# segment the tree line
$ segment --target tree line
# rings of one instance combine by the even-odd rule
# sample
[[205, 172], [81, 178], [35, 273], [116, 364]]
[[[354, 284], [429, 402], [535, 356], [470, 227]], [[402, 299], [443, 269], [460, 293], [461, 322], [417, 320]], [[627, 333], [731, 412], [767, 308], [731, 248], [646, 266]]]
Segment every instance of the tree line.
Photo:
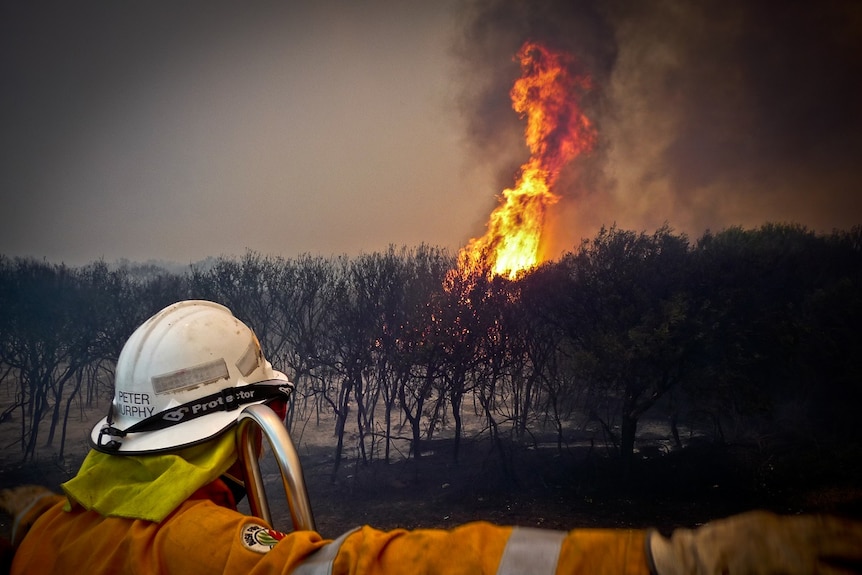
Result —
[[397, 438], [407, 438], [410, 457], [421, 458], [422, 445], [447, 425], [454, 437], [454, 458], [464, 435], [464, 413], [479, 417], [505, 468], [507, 443], [552, 437], [561, 451], [574, 430], [596, 425], [601, 440], [624, 465], [632, 460], [644, 416], [669, 420], [673, 443], [682, 447], [684, 429], [708, 429], [711, 441], [726, 441], [737, 430], [777, 430], [809, 437], [856, 442], [862, 437], [855, 416], [862, 366], [862, 227], [821, 235], [794, 224], [767, 224], [755, 229], [733, 227], [692, 240], [665, 226], [652, 233], [606, 228], [559, 258], [511, 280], [488, 275], [486, 270], [456, 270], [456, 258], [444, 249], [424, 245], [356, 256], [271, 257], [250, 251], [238, 258], [221, 257], [178, 274], [150, 265], [94, 263], [80, 267], [0, 256], [0, 400], [2, 425], [18, 425], [22, 458], [34, 458], [39, 443], [57, 444], [62, 458], [69, 418], [111, 397], [114, 365], [127, 336], [153, 313], [180, 299], [208, 299], [224, 304], [257, 333], [268, 359], [298, 385], [287, 423], [292, 426], [332, 424], [335, 440], [334, 477], [345, 449], [354, 449], [361, 461], [392, 458]]

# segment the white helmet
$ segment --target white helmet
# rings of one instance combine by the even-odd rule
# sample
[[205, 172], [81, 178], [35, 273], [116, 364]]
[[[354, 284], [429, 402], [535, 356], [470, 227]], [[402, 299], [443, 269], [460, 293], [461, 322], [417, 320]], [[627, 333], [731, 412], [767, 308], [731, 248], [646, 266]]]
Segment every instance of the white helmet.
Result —
[[156, 314], [135, 330], [122, 349], [116, 366], [115, 391], [109, 414], [93, 428], [90, 438], [91, 446], [98, 451], [115, 454], [135, 454], [172, 450], [196, 444], [218, 435], [234, 424], [243, 406], [260, 403], [276, 398], [287, 399], [294, 386], [282, 373], [275, 371], [264, 357], [256, 335], [225, 307], [209, 301], [189, 300], [171, 305]]

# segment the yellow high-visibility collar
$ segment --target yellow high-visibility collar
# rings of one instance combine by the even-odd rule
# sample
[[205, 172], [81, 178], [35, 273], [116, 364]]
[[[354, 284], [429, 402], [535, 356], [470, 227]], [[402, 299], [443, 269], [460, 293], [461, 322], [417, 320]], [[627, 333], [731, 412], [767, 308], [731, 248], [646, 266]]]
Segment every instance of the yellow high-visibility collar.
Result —
[[87, 455], [75, 477], [61, 486], [70, 500], [89, 510], [94, 510], [104, 516], [122, 517], [160, 522], [196, 491], [224, 474], [236, 460], [235, 433], [228, 432], [204, 443], [172, 453], [160, 453], [144, 455], [111, 455], [92, 450]]

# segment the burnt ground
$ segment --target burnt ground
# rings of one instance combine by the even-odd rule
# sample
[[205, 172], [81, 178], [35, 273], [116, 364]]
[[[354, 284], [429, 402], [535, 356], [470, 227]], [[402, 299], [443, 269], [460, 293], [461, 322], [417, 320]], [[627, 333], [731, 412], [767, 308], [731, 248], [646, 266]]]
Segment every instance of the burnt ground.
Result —
[[[666, 453], [659, 451], [649, 458], [637, 457], [628, 473], [622, 473], [619, 462], [597, 449], [538, 448], [513, 444], [506, 445], [507, 474], [499, 453], [487, 439], [463, 440], [458, 462], [454, 462], [451, 438], [426, 443], [423, 457], [387, 464], [383, 460], [363, 464], [349, 457], [344, 458], [333, 482], [334, 453], [332, 447], [301, 445], [299, 451], [318, 529], [325, 537], [335, 537], [356, 525], [369, 524], [381, 529], [406, 528], [445, 528], [480, 519], [496, 523], [566, 529], [581, 527], [634, 528], [657, 527], [665, 531], [677, 526], [695, 526], [709, 520], [756, 508], [784, 513], [827, 512], [862, 519], [862, 449], [858, 445], [801, 449], [791, 444], [782, 447], [703, 445]], [[23, 464], [6, 450], [0, 463], [0, 487], [34, 482], [55, 489], [74, 474], [83, 453], [71, 457], [61, 466], [49, 458]], [[287, 531], [291, 524], [275, 463], [265, 460], [263, 468], [276, 527]], [[8, 537], [11, 522], [4, 515], [0, 521], [0, 533]]]
[[[666, 531], [678, 526], [695, 526], [716, 518], [756, 508], [782, 513], [827, 512], [862, 519], [862, 464], [857, 447], [803, 452], [793, 448], [769, 450], [742, 446], [702, 446], [635, 460], [628, 474], [622, 472], [618, 461], [588, 449], [534, 449], [508, 444], [509, 473], [504, 473], [500, 456], [488, 441], [471, 440], [462, 446], [458, 463], [453, 461], [451, 440], [441, 440], [425, 446], [431, 454], [390, 465], [380, 461], [365, 464], [344, 460], [335, 482], [331, 482], [332, 450], [303, 453], [303, 468], [319, 532], [331, 538], [359, 524], [369, 524], [382, 529], [431, 527], [444, 528], [479, 519], [496, 523], [563, 529], [582, 527], [635, 528], [656, 527]], [[273, 501], [273, 520], [282, 528], [290, 525], [289, 514], [279, 511]], [[270, 475], [273, 487], [268, 492], [281, 492], [279, 475]]]

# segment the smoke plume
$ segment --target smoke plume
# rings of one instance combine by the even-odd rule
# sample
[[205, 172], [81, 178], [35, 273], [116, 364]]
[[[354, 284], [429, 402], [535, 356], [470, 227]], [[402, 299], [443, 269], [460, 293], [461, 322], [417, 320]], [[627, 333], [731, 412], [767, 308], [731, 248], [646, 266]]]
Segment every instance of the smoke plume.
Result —
[[509, 91], [519, 69], [513, 57], [523, 42], [530, 40], [573, 53], [578, 71], [590, 75], [594, 87], [583, 104], [598, 133], [598, 144], [591, 156], [577, 160], [562, 176], [556, 192], [564, 197], [557, 211], [554, 234], [558, 250], [570, 249], [583, 237], [591, 237], [601, 225], [617, 224], [626, 228], [649, 231], [665, 223], [692, 236], [733, 225], [754, 226], [767, 222], [796, 222], [817, 230], [847, 229], [862, 222], [862, 22], [862, 4], [854, 0], [766, 2], [739, 0], [576, 1], [540, 0], [520, 2], [481, 0], [469, 4], [463, 14], [463, 33], [456, 47], [465, 86], [461, 102], [475, 160], [499, 169], [498, 190], [511, 184], [513, 174], [526, 155], [521, 121], [512, 110]]

